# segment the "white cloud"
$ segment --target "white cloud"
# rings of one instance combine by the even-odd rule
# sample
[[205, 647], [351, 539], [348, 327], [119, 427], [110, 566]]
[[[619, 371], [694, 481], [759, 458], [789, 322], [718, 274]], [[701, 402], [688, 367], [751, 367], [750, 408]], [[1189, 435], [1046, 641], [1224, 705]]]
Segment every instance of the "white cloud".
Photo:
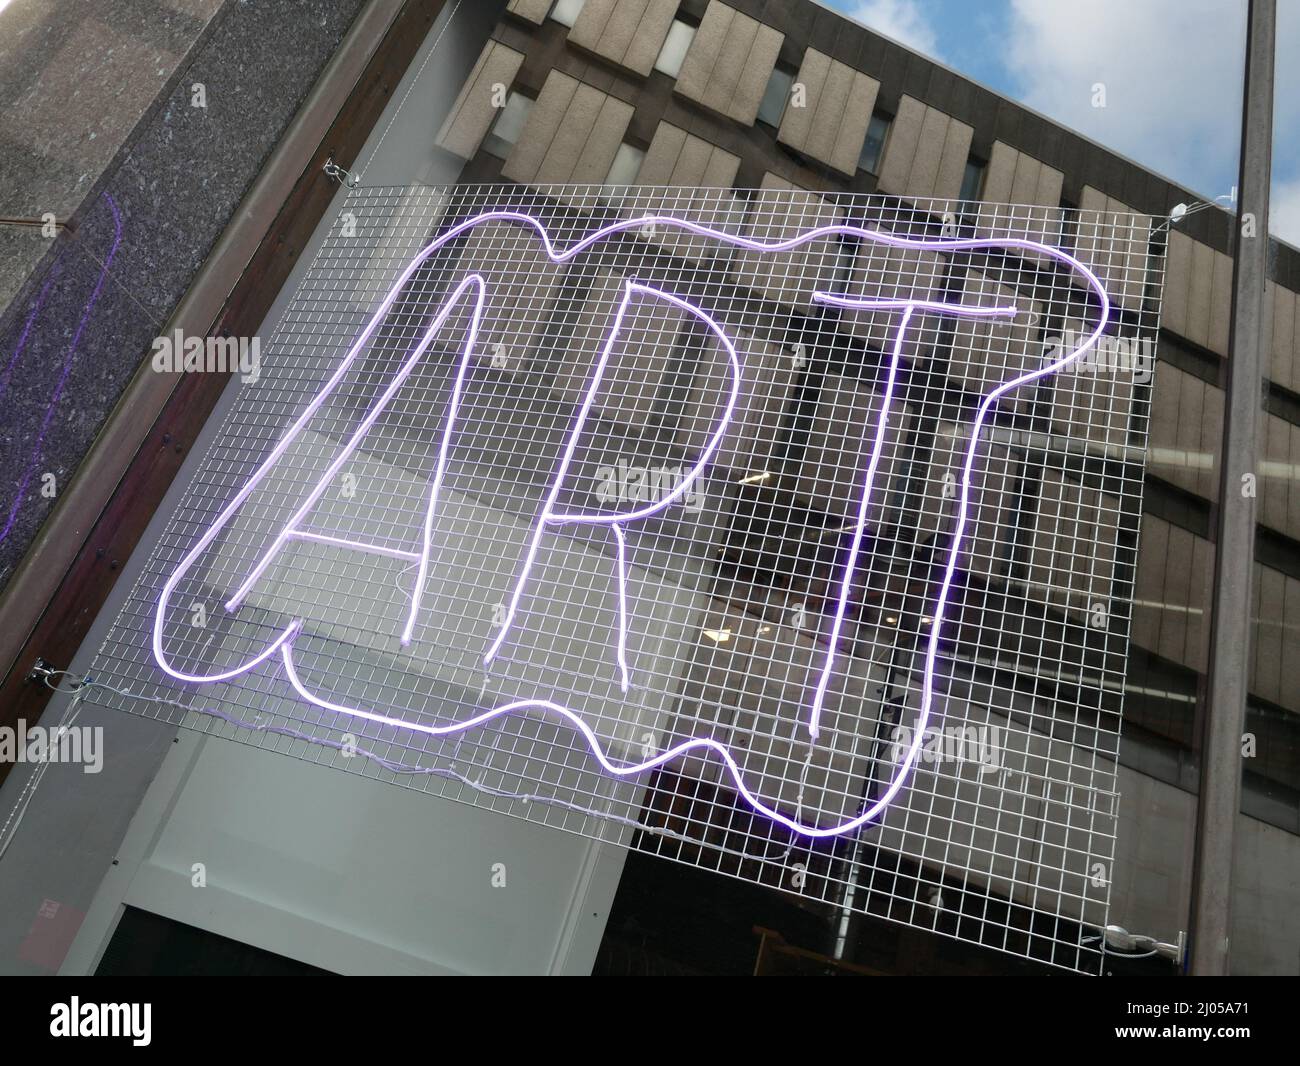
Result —
[[[1213, 0], [1091, 0], [1087, 5], [1070, 0], [1010, 0], [1006, 66], [1020, 87], [1017, 96], [1031, 107], [1210, 199], [1228, 192], [1237, 179], [1246, 5]], [[1289, 12], [1279, 19], [1275, 100], [1278, 131], [1294, 131], [1300, 124], [1300, 66], [1289, 61], [1300, 49], [1300, 19]], [[1294, 241], [1300, 234], [1296, 218], [1300, 177], [1281, 183], [1272, 228]], [[1279, 144], [1275, 174], [1290, 177], [1300, 159], [1293, 143], [1285, 153]], [[1106, 107], [1093, 106], [1097, 86], [1104, 87]]]
[[1300, 248], [1300, 175], [1286, 181], [1275, 181], [1270, 200], [1269, 229], [1271, 233], [1295, 247]]
[[[1091, 0], [1087, 5], [1067, 0], [1013, 0], [1010, 6], [1007, 63], [1025, 103], [1111, 148], [1211, 196], [1227, 192], [1233, 178], [1222, 188], [1206, 188], [1205, 181], [1223, 182], [1223, 175], [1234, 175], [1236, 167], [1245, 5], [1212, 0]], [[1095, 98], [1103, 91], [1105, 106], [1095, 106]]]
[[[1219, 0], [1007, 0], [998, 32], [1006, 37], [987, 43], [998, 51], [1009, 78], [1008, 95], [1109, 148], [1185, 186], [1208, 200], [1227, 193], [1237, 180], [1246, 4]], [[1276, 74], [1274, 187], [1270, 229], [1278, 236], [1300, 247], [1300, 63], [1291, 60], [1300, 53], [1300, 0], [1287, 0], [1279, 6]], [[942, 60], [943, 35], [936, 29], [939, 7], [915, 0], [839, 0], [853, 18], [923, 54]], [[964, 19], [945, 28], [943, 33], [987, 33]], [[1097, 86], [1104, 87], [1105, 107], [1094, 107]]]
[[848, 10], [849, 16], [859, 21], [871, 29], [931, 58], [940, 59], [937, 34], [922, 12], [919, 5], [909, 0], [862, 0]]

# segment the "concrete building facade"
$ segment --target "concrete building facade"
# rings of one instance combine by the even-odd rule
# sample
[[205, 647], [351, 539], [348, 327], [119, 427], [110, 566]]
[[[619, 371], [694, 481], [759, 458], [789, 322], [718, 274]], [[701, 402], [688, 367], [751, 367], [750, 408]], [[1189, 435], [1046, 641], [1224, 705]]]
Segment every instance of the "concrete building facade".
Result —
[[[1112, 920], [1171, 941], [1186, 925], [1200, 721], [1207, 653], [1207, 615], [1229, 331], [1232, 216], [1218, 209], [1196, 213], [1171, 228], [1163, 225], [1174, 205], [1196, 200], [1188, 191], [809, 0], [511, 0], [435, 140], [461, 162], [464, 182], [600, 183], [737, 190], [797, 189], [813, 196], [847, 191], [884, 194], [900, 202], [958, 200], [1031, 207], [1020, 233], [1053, 245], [1092, 249], [1090, 265], [1107, 284], [1122, 313], [1138, 313], [1152, 297], [1152, 250], [1164, 245], [1163, 310], [1149, 413], [1119, 387], [1091, 401], [1108, 413], [1089, 419], [1089, 448], [1078, 479], [1032, 486], [1073, 522], [1080, 552], [1090, 549], [1076, 517], [1106, 475], [1141, 478], [1144, 501], [1099, 567], [1133, 581], [1133, 603], [1122, 624], [1130, 639], [1120, 757], [1120, 812]], [[1278, 244], [1272, 257], [1269, 303], [1271, 342], [1259, 498], [1249, 729], [1254, 746], [1245, 763], [1233, 962], [1244, 972], [1295, 972], [1300, 965], [1300, 927], [1290, 907], [1300, 876], [1300, 251]], [[1098, 253], [1086, 227], [1112, 215], [1142, 220], [1141, 238]], [[1145, 467], [1123, 454], [1128, 420], [1150, 415]], [[993, 213], [972, 219], [973, 233], [997, 236]], [[1004, 580], [1032, 584], [1046, 576], [1007, 574]], [[1106, 691], [1096, 697], [1106, 707], [1119, 693]]]

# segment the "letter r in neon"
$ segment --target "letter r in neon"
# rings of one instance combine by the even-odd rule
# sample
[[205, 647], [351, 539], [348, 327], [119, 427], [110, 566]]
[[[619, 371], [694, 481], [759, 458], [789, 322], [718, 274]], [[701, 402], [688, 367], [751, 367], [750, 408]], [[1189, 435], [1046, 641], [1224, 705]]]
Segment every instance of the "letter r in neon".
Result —
[[[578, 411], [530, 535], [525, 555], [506, 607], [504, 621], [482, 658], [485, 664], [491, 663], [501, 648], [513, 624], [546, 531], [570, 524], [607, 525], [614, 536], [617, 552], [619, 603], [619, 622], [617, 652], [622, 690], [628, 689], [628, 669], [626, 659], [626, 545], [622, 526], [663, 511], [690, 490], [717, 450], [738, 402], [741, 380], [741, 365], [735, 346], [717, 322], [697, 306], [677, 296], [633, 280], [628, 280], [611, 326], [584, 391]], [[729, 395], [703, 451], [673, 489], [657, 501], [632, 510], [583, 514], [556, 512], [556, 502], [563, 486], [625, 320], [630, 303], [635, 297], [666, 301], [702, 322], [727, 352], [731, 370]]]

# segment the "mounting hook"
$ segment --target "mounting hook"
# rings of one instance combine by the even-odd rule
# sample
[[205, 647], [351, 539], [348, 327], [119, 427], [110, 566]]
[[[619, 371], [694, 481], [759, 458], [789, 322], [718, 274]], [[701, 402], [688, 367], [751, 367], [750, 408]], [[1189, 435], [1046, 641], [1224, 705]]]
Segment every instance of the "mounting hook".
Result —
[[359, 179], [334, 161], [332, 154], [323, 165], [323, 170], [326, 175], [350, 188], [355, 188], [359, 183]]
[[1230, 210], [1235, 208], [1237, 196], [1235, 185], [1229, 193], [1215, 197], [1213, 201], [1197, 200], [1190, 203], [1179, 203], [1172, 208], [1169, 214], [1161, 224], [1152, 231], [1153, 235], [1166, 231], [1189, 216], [1216, 206], [1225, 206]]
[[25, 683], [39, 683], [48, 685], [51, 679], [61, 672], [50, 662], [42, 658], [38, 657], [24, 679]]

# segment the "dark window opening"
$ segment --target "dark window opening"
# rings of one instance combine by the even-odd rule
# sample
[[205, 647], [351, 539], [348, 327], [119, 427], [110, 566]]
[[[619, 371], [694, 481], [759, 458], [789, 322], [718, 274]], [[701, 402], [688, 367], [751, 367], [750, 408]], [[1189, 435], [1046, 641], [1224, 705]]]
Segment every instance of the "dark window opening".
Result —
[[871, 117], [859, 157], [858, 169], [874, 175], [878, 173], [884, 150], [892, 123], [892, 117], [880, 112], [875, 112]]
[[757, 121], [774, 128], [779, 126], [783, 118], [790, 99], [791, 90], [798, 72], [792, 67], [778, 63], [774, 68], [769, 78], [757, 115]]
[[976, 201], [981, 198], [986, 168], [985, 163], [972, 157], [967, 161], [959, 194], [959, 198], [964, 201]]

